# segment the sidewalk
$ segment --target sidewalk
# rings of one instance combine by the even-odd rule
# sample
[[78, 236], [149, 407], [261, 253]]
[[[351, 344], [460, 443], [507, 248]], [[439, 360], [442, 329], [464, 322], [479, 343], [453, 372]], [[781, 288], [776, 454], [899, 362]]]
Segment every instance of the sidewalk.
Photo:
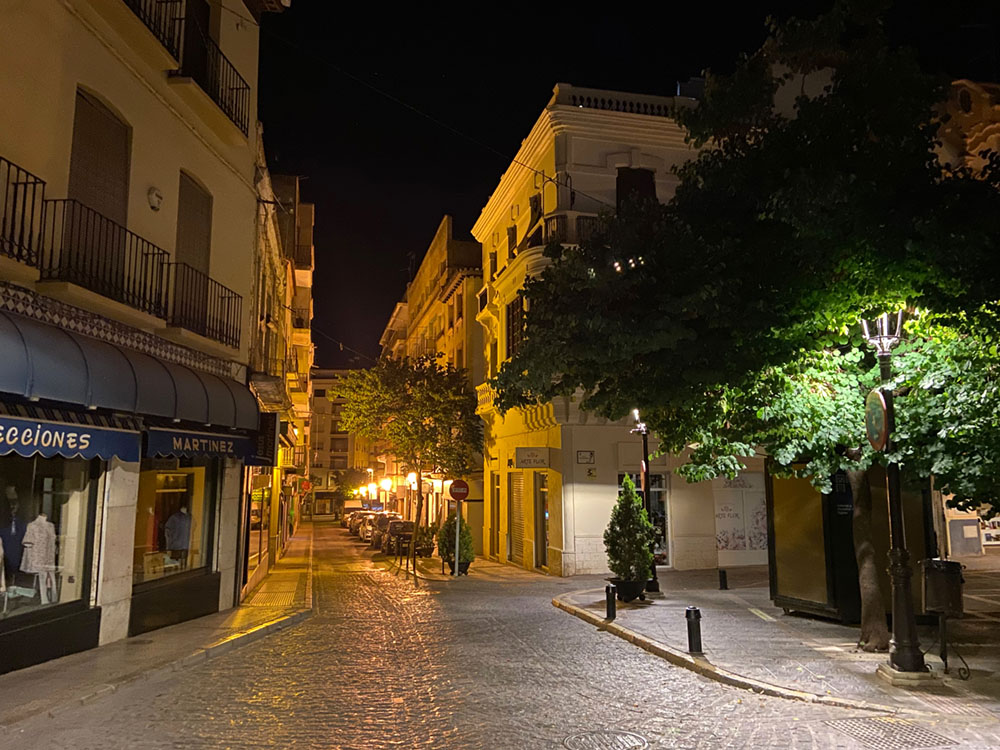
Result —
[[[460, 576], [457, 580], [487, 580], [499, 582], [510, 581], [527, 581], [544, 582], [553, 580], [546, 576], [517, 566], [498, 562], [477, 556], [471, 564], [467, 576]], [[456, 581], [445, 562], [442, 574], [442, 560], [435, 555], [431, 557], [416, 557], [416, 578], [433, 581]], [[397, 557], [375, 554], [373, 558], [374, 563], [388, 566], [390, 571], [402, 574], [414, 575], [413, 565], [404, 558], [400, 561]]]
[[304, 521], [288, 546], [288, 551], [254, 593], [239, 607], [133, 637], [0, 676], [0, 693], [4, 698], [0, 714], [0, 736], [17, 730], [16, 725], [38, 716], [53, 716], [72, 707], [88, 703], [138, 680], [152, 679], [203, 662], [278, 630], [299, 622], [312, 613], [312, 525]]
[[[659, 571], [661, 594], [645, 602], [619, 603], [614, 624], [605, 623], [605, 593], [603, 587], [558, 596], [552, 604], [669, 660], [718, 681], [789, 698], [892, 711], [929, 713], [1000, 719], [1000, 572], [966, 570], [966, 619], [949, 622], [949, 675], [942, 675], [942, 661], [937, 657], [936, 628], [920, 628], [920, 641], [928, 664], [940, 678], [921, 688], [895, 688], [875, 675], [875, 668], [887, 660], [887, 654], [856, 651], [857, 629], [810, 617], [786, 614], [769, 601], [766, 567], [729, 569], [729, 590], [720, 592], [715, 571]], [[688, 656], [685, 610], [689, 604], [700, 608], [704, 658]], [[955, 645], [967, 660], [973, 673], [969, 681], [958, 680]]]

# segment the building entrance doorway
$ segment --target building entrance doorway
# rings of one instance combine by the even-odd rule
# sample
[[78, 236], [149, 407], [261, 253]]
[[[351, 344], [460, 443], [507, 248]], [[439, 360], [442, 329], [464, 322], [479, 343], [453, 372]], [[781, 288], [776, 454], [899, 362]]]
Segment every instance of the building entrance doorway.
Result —
[[534, 475], [534, 506], [535, 528], [535, 561], [536, 567], [547, 567], [547, 551], [549, 543], [549, 530], [548, 477], [546, 471], [537, 471]]

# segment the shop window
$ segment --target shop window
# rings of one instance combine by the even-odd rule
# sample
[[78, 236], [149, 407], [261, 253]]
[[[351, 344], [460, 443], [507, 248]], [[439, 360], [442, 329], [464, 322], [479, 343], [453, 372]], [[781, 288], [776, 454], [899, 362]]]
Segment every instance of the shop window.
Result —
[[141, 468], [135, 531], [133, 581], [137, 584], [208, 566], [210, 562], [211, 529], [219, 474], [218, 459], [202, 458], [183, 458], [179, 459], [144, 459]]
[[89, 530], [96, 503], [96, 480], [92, 478], [92, 461], [76, 459], [6, 456], [0, 458], [0, 571], [0, 620], [89, 597], [89, 557], [92, 547]]
[[271, 502], [271, 486], [266, 486], [251, 490], [249, 517], [248, 564], [248, 573], [253, 574], [267, 550]]

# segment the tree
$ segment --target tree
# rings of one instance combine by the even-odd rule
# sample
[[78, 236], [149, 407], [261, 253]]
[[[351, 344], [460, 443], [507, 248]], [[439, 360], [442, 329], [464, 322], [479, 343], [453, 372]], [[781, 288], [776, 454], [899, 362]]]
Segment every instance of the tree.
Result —
[[700, 153], [678, 170], [679, 186], [669, 204], [633, 203], [607, 220], [603, 231], [577, 249], [551, 248], [553, 264], [525, 287], [527, 336], [494, 382], [501, 410], [577, 391], [584, 407], [616, 419], [637, 404], [665, 450], [676, 453], [692, 447], [684, 473], [691, 481], [736, 473], [757, 446], [767, 451], [778, 474], [806, 473], [824, 490], [834, 469], [848, 471], [856, 502], [855, 539], [862, 593], [862, 642], [869, 648], [884, 648], [888, 642], [868, 525], [870, 466], [887, 460], [864, 446], [862, 397], [877, 382], [874, 359], [861, 340], [858, 319], [902, 308], [921, 311], [897, 357], [897, 457], [910, 477], [929, 477], [967, 506], [992, 500], [999, 467], [996, 456], [997, 292], [1000, 275], [1000, 197], [996, 154], [978, 173], [940, 159], [939, 141], [948, 81], [922, 72], [911, 52], [889, 45], [882, 30], [879, 3], [840, 3], [819, 19], [774, 25], [762, 50], [741, 60], [732, 76], [708, 75], [705, 99], [697, 108], [676, 113]]
[[640, 581], [644, 583], [649, 577], [653, 562], [652, 545], [655, 539], [655, 530], [648, 518], [642, 501], [636, 492], [634, 483], [630, 477], [626, 476], [603, 537], [611, 571], [622, 581]]
[[334, 492], [335, 512], [341, 515], [346, 502], [354, 497], [355, 492], [363, 483], [367, 483], [368, 477], [367, 473], [361, 469], [350, 468], [333, 471], [332, 478], [336, 485]]
[[344, 428], [379, 442], [402, 462], [404, 470], [416, 472], [417, 496], [416, 524], [420, 525], [423, 509], [422, 477], [425, 473], [438, 471], [455, 478], [466, 476], [472, 471], [482, 450], [482, 422], [476, 414], [477, 399], [465, 371], [446, 364], [439, 364], [431, 355], [416, 358], [382, 359], [372, 369], [351, 371], [339, 380], [338, 394], [346, 399], [341, 416]]

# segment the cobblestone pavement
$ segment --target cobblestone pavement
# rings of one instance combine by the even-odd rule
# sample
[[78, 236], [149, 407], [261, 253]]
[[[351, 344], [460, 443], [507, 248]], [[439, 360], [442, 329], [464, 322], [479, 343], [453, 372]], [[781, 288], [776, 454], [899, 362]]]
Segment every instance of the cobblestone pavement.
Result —
[[[879, 718], [862, 713], [758, 696], [711, 682], [670, 664], [551, 607], [551, 596], [567, 591], [567, 582], [543, 578], [500, 580], [417, 581], [375, 566], [339, 526], [316, 526], [316, 615], [306, 622], [188, 670], [122, 690], [99, 701], [24, 725], [19, 735], [0, 738], [5, 746], [22, 750], [141, 748], [176, 750], [180, 748], [561, 748], [567, 736], [596, 729], [626, 730], [644, 736], [654, 748], [817, 748], [924, 747], [928, 744], [862, 744], [826, 721]], [[965, 722], [892, 724], [890, 735], [901, 739], [903, 730], [920, 729], [968, 747], [1000, 747], [1000, 725], [971, 717]]]

